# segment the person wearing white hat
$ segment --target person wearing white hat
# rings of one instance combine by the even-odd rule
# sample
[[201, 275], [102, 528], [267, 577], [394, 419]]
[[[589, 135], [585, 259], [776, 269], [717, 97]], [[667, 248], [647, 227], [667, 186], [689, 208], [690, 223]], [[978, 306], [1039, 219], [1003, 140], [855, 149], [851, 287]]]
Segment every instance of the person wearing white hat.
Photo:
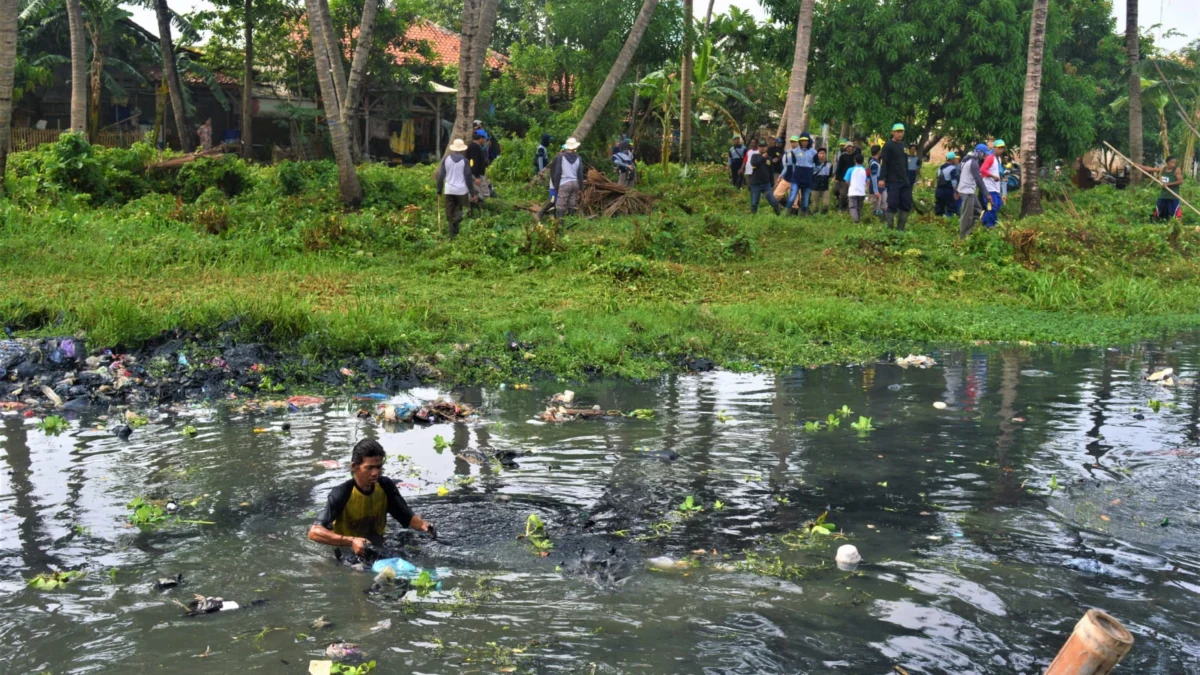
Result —
[[446, 209], [449, 226], [449, 233], [452, 238], [457, 235], [464, 211], [468, 208], [470, 203], [478, 201], [476, 185], [472, 175], [470, 165], [464, 153], [469, 148], [462, 139], [455, 138], [449, 147], [449, 153], [440, 163], [435, 176], [438, 194], [445, 196]]
[[567, 215], [573, 215], [577, 212], [584, 180], [584, 171], [583, 162], [577, 151], [581, 143], [576, 138], [570, 137], [564, 144], [564, 150], [555, 157], [550, 166], [551, 185], [556, 194], [556, 215], [560, 217]]

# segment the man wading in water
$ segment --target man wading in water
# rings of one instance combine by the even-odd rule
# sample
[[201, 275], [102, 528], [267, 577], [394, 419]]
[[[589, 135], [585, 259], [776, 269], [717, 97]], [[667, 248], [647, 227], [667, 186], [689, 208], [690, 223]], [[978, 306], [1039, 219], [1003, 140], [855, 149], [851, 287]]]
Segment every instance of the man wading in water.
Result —
[[362, 557], [368, 554], [370, 544], [382, 545], [388, 513], [403, 526], [414, 530], [428, 532], [436, 539], [436, 528], [413, 512], [399, 493], [395, 482], [382, 475], [386, 453], [377, 441], [364, 438], [353, 447], [351, 462], [351, 479], [331, 489], [325, 509], [319, 518], [309, 529], [308, 540], [336, 547], [350, 547], [355, 555]]

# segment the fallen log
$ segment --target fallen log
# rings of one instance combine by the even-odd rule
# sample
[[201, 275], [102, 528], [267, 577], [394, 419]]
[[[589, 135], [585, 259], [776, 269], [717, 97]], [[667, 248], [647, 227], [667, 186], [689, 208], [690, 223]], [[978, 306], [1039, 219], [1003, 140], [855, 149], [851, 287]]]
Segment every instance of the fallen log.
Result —
[[173, 158], [149, 165], [147, 170], [175, 170], [187, 164], [202, 158], [218, 158], [226, 153], [225, 148], [223, 146], [204, 151]]

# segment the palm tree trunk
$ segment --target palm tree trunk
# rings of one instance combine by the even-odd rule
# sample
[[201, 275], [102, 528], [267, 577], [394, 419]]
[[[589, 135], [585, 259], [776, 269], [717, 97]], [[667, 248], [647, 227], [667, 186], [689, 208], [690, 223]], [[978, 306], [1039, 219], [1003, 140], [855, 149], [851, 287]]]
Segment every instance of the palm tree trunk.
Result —
[[95, 142], [99, 130], [101, 91], [103, 64], [102, 45], [98, 33], [92, 32], [91, 37], [93, 48], [92, 60], [90, 66], [90, 102], [88, 114], [88, 138]]
[[[1126, 44], [1129, 73], [1128, 89], [1129, 127], [1130, 140], [1129, 147], [1130, 158], [1137, 163], [1144, 163], [1142, 107], [1141, 96], [1141, 76], [1139, 62], [1138, 0], [1126, 0]], [[1139, 174], [1135, 172], [1132, 176], [1134, 182], [1140, 182], [1138, 178]]]
[[[635, 133], [637, 119], [641, 103], [640, 98], [640, 88], [634, 87], [633, 99], [632, 103], [630, 119], [627, 135], [632, 139]], [[641, 79], [642, 68], [639, 66], [635, 75], [635, 82], [640, 81]]]
[[70, 128], [72, 132], [87, 134], [87, 79], [86, 33], [80, 0], [66, 0], [69, 29], [71, 68]]
[[709, 31], [710, 26], [713, 13], [714, 5], [715, 0], [709, 0], [705, 19], [704, 28], [704, 35], [707, 36]]
[[682, 164], [688, 164], [691, 160], [692, 103], [693, 79], [693, 52], [694, 14], [693, 0], [683, 0], [684, 20], [683, 51], [681, 63], [680, 148], [680, 159]]
[[162, 60], [162, 77], [166, 80], [176, 129], [179, 136], [181, 150], [188, 153], [194, 148], [191, 130], [186, 119], [186, 111], [183, 101], [181, 84], [176, 67], [171, 32], [171, 18], [167, 0], [155, 0], [155, 7], [160, 37], [160, 49]]
[[345, 97], [342, 101], [343, 114], [348, 117], [350, 122], [354, 119], [361, 97], [361, 90], [365, 76], [373, 29], [378, 9], [378, 0], [365, 0], [358, 33], [356, 49], [354, 53]]
[[803, 111], [799, 129], [808, 130], [810, 123], [810, 113], [814, 98], [814, 96], [811, 92], [807, 92], [804, 97]]
[[488, 49], [498, 10], [498, 0], [464, 0], [462, 39], [460, 43], [458, 89], [456, 104], [456, 117], [451, 138], [469, 140], [472, 132], [472, 123], [476, 116], [479, 92]]
[[12, 114], [13, 110], [13, 94], [15, 79], [15, 64], [17, 43], [18, 0], [0, 0], [0, 193], [2, 193], [6, 168], [6, 162], [10, 144]]
[[316, 70], [330, 135], [331, 143], [338, 169], [340, 197], [346, 205], [357, 205], [363, 198], [362, 188], [356, 172], [347, 131], [343, 124], [339, 101], [330, 62], [330, 57], [320, 15], [322, 0], [305, 0], [307, 14], [309, 18], [309, 29], [316, 61]]
[[591, 101], [587, 110], [574, 131], [573, 136], [581, 142], [595, 125], [616, 88], [625, 75], [649, 23], [659, 0], [644, 0], [642, 7], [618, 56], [600, 89]]
[[787, 134], [791, 135], [803, 133], [802, 123], [805, 113], [804, 106], [808, 59], [811, 37], [814, 6], [814, 0], [801, 0], [793, 64], [787, 99]]
[[1165, 113], [1165, 107], [1157, 109], [1158, 117], [1159, 134], [1162, 146], [1164, 159], [1171, 156], [1169, 133], [1169, 129]]
[[1038, 180], [1037, 131], [1048, 6], [1049, 0], [1034, 0], [1031, 22], [1027, 61], [1027, 69], [1022, 114], [1022, 128], [1020, 142], [1022, 165], [1022, 201], [1021, 216], [1042, 214], [1041, 198]]
[[244, 0], [243, 25], [245, 47], [241, 117], [242, 157], [248, 160], [252, 157], [253, 85], [253, 65], [254, 53], [253, 30], [253, 0]]

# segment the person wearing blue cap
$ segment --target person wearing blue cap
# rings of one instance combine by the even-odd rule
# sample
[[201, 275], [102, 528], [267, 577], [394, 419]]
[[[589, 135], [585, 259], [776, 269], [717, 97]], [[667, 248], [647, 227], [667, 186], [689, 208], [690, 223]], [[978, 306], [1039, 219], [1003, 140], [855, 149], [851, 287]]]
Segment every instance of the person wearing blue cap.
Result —
[[946, 157], [946, 161], [939, 167], [936, 180], [934, 214], [939, 216], [954, 217], [958, 215], [955, 193], [959, 178], [959, 160], [955, 152], [949, 152]]
[[986, 145], [981, 143], [975, 146], [974, 151], [966, 155], [959, 167], [959, 178], [955, 197], [961, 199], [960, 222], [960, 238], [965, 239], [969, 236], [975, 224], [977, 217], [976, 213], [979, 203], [977, 192], [983, 185], [983, 179], [980, 170], [980, 164], [988, 149]]
[[887, 191], [887, 207], [886, 222], [889, 229], [905, 230], [908, 217], [913, 207], [912, 196], [912, 185], [909, 178], [907, 153], [903, 141], [906, 128], [901, 122], [892, 126], [892, 138], [882, 147], [881, 166], [878, 187]]

